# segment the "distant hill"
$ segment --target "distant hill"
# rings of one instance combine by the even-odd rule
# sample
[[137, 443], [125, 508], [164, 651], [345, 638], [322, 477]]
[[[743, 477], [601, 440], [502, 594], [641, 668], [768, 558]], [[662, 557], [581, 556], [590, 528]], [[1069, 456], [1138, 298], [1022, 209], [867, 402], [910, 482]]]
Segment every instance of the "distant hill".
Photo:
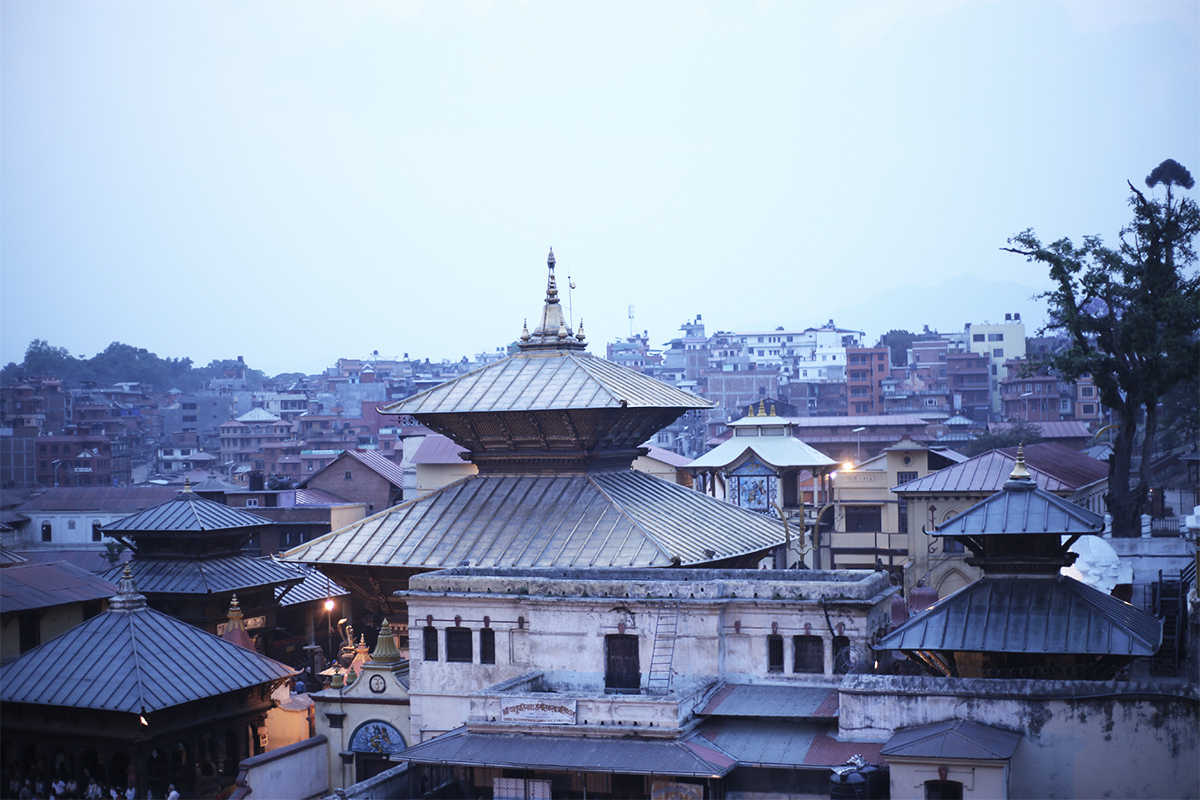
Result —
[[921, 334], [925, 326], [942, 333], [962, 331], [967, 323], [977, 324], [1003, 322], [1007, 313], [1019, 313], [1028, 336], [1034, 336], [1046, 320], [1046, 300], [1031, 298], [1043, 290], [1009, 281], [991, 281], [968, 275], [962, 275], [931, 286], [906, 285], [849, 305], [828, 307], [824, 319], [832, 318], [839, 327], [865, 331], [867, 343], [873, 344], [885, 332], [892, 329], [902, 329]]

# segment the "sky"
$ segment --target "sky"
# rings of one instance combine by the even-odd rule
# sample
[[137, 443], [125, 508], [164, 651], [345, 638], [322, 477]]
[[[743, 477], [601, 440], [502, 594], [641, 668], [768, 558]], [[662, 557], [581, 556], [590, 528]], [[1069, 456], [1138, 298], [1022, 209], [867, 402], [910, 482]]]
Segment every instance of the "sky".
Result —
[[565, 2], [28, 2], [0, 1], [0, 363], [19, 362], [35, 337], [88, 358], [115, 340], [199, 364], [238, 356], [267, 373], [320, 371], [342, 357], [460, 358], [510, 343], [540, 310], [550, 246], [572, 321], [582, 320], [593, 352], [636, 329], [660, 345], [698, 313], [710, 331], [810, 327], [832, 319], [873, 339], [890, 328], [961, 330], [964, 322], [1021, 310], [1031, 328], [1043, 304], [1029, 297], [1050, 287], [1043, 268], [1000, 250], [1008, 237], [1032, 226], [1045, 241], [1098, 233], [1112, 243], [1128, 217], [1128, 188], [1169, 157], [1200, 175], [1200, 2], [1183, 2]]

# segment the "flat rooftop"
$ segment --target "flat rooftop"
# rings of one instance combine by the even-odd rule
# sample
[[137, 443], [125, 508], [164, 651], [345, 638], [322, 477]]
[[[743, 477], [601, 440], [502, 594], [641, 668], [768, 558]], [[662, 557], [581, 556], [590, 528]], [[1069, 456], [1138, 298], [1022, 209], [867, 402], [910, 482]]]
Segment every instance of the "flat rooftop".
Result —
[[745, 599], [802, 601], [820, 599], [865, 602], [874, 602], [891, 588], [888, 573], [862, 570], [642, 569], [556, 569], [457, 567], [413, 576], [409, 581], [409, 591], [397, 593], [401, 596], [436, 594], [474, 594], [570, 597], [622, 597], [661, 600], [671, 598], [705, 600]]

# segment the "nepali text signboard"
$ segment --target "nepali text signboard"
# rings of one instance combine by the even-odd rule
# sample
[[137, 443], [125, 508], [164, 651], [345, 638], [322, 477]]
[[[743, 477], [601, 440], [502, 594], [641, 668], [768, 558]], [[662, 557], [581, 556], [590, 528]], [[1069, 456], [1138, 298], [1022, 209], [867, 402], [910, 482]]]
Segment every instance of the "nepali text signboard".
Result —
[[501, 717], [504, 722], [561, 724], [576, 724], [576, 701], [556, 698], [519, 697], [501, 699]]

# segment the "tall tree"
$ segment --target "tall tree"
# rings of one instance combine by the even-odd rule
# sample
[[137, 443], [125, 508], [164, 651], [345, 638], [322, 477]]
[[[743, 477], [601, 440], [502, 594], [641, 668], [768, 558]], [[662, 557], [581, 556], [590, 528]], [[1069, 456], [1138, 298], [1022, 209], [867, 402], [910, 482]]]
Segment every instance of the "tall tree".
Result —
[[[1200, 209], [1192, 198], [1175, 194], [1175, 187], [1190, 189], [1195, 185], [1190, 172], [1173, 160], [1164, 161], [1146, 179], [1147, 187], [1164, 186], [1164, 198], [1148, 197], [1128, 182], [1133, 220], [1120, 230], [1120, 246], [1108, 249], [1098, 236], [1086, 236], [1079, 248], [1066, 238], [1044, 246], [1030, 229], [1010, 239], [1006, 249], [1047, 266], [1056, 288], [1042, 295], [1048, 300], [1051, 320], [1045, 329], [1065, 332], [1071, 345], [1046, 359], [1068, 381], [1090, 373], [1103, 403], [1115, 411], [1119, 423], [1109, 463], [1109, 490], [1105, 497], [1115, 536], [1138, 536], [1141, 516], [1146, 506], [1150, 484], [1150, 465], [1160, 421], [1160, 402], [1177, 385], [1195, 381], [1200, 367], [1200, 276], [1196, 275], [1194, 241], [1200, 230]], [[1135, 475], [1131, 462], [1140, 437], [1140, 462]]]

